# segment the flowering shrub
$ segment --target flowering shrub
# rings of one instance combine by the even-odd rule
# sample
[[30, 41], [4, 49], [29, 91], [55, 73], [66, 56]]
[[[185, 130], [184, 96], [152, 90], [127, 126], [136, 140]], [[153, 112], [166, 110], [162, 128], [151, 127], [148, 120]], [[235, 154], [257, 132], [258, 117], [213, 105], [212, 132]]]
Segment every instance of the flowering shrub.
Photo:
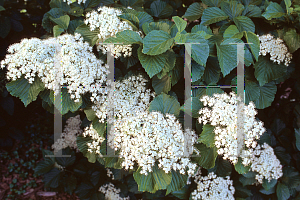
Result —
[[[51, 0], [49, 4], [51, 8], [43, 17], [42, 24], [47, 33], [40, 38], [25, 38], [20, 42], [10, 45], [0, 67], [5, 70], [8, 81], [6, 88], [11, 95], [20, 99], [26, 107], [38, 98], [48, 112], [60, 111], [67, 123], [61, 137], [52, 146], [55, 153], [60, 150], [71, 157], [46, 157], [38, 163], [34, 173], [44, 176], [44, 183], [49, 190], [75, 193], [81, 199], [158, 199], [162, 198], [183, 199], [294, 199], [299, 198], [300, 173], [299, 116], [299, 74], [296, 65], [299, 61], [300, 36], [299, 17], [299, 2], [287, 0], [280, 3], [273, 1], [221, 1], [204, 0], [200, 2], [159, 0], [87, 0], [83, 1], [65, 0]], [[244, 64], [244, 99], [237, 97], [237, 63]], [[114, 71], [109, 72], [107, 57], [108, 51], [114, 56]], [[192, 84], [191, 95], [184, 91], [190, 79]], [[61, 92], [61, 111], [56, 102], [59, 88]], [[43, 155], [53, 155], [53, 152], [44, 150]], [[110, 50], [106, 43], [114, 43], [114, 48]], [[231, 84], [233, 89], [217, 87]], [[292, 108], [277, 109], [294, 103]], [[240, 122], [239, 110], [244, 114]], [[244, 44], [242, 50], [237, 44]]]

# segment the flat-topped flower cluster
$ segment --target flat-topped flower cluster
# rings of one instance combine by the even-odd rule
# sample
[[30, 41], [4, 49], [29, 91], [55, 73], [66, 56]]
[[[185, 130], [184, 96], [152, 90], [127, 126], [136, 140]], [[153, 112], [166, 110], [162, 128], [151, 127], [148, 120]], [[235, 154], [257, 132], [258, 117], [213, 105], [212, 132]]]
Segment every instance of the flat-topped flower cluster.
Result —
[[68, 86], [68, 91], [71, 95], [70, 97], [76, 101], [74, 102], [79, 102], [81, 95], [90, 92], [96, 96], [100, 95], [104, 90], [101, 86], [105, 85], [108, 72], [108, 66], [101, 60], [97, 59], [88, 43], [83, 41], [83, 39], [80, 34], [75, 33], [75, 35], [66, 34], [53, 38], [43, 40], [36, 38], [24, 39], [19, 43], [11, 45], [8, 49], [8, 53], [5, 58], [1, 63], [1, 68], [8, 67], [7, 78], [14, 81], [22, 77], [28, 80], [28, 82], [32, 84], [37, 76], [39, 77], [47, 89], [53, 90], [55, 92], [62, 86]]
[[279, 38], [275, 39], [271, 34], [267, 34], [262, 36], [256, 35], [259, 37], [260, 43], [260, 50], [259, 55], [261, 55], [265, 56], [269, 53], [271, 57], [270, 56], [270, 60], [277, 64], [284, 63], [284, 65], [288, 66], [291, 61], [292, 57], [292, 56], [291, 52], [290, 54], [287, 47], [284, 43], [282, 39]]
[[108, 184], [102, 185], [99, 189], [99, 191], [105, 195], [105, 200], [128, 200], [131, 198], [129, 197], [121, 197], [120, 194], [121, 190], [117, 188], [111, 183], [106, 183]]

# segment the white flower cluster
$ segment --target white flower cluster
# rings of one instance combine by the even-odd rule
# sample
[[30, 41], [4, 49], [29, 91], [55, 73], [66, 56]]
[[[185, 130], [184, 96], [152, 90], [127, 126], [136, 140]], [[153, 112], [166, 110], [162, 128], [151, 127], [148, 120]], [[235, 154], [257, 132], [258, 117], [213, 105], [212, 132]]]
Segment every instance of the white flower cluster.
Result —
[[74, 0], [76, 1], [72, 0], [63, 0], [63, 2], [67, 2], [67, 4], [71, 5], [69, 4], [73, 4], [72, 3], [77, 1], [78, 4], [84, 3], [87, 1], [85, 0]]
[[[122, 31], [125, 30], [133, 30], [129, 23], [125, 21], [121, 21], [117, 16], [122, 15], [122, 11], [118, 9], [104, 6], [99, 8], [98, 9], [98, 13], [97, 11], [93, 11], [86, 14], [86, 18], [85, 23], [89, 26], [91, 31], [94, 31], [95, 29], [99, 30], [99, 34], [98, 35], [100, 43], [98, 43], [97, 49], [102, 51], [105, 55], [107, 51], [107, 45], [101, 45], [102, 41], [103, 42], [110, 37], [115, 37], [117, 33]], [[125, 57], [133, 55], [132, 54], [132, 46], [130, 45], [115, 45], [111, 52], [114, 56], [116, 58], [120, 57], [122, 55]]]
[[[108, 113], [107, 111], [112, 105], [115, 118], [120, 118], [134, 115], [137, 113], [145, 112], [149, 108], [151, 96], [156, 96], [150, 90], [145, 87], [147, 80], [141, 75], [137, 76], [131, 76], [123, 80], [112, 83], [110, 84], [114, 84], [114, 90], [109, 91], [104, 94], [102, 99], [90, 99], [96, 104], [91, 108], [96, 112], [96, 116], [101, 120], [99, 121], [103, 123]], [[114, 95], [105, 95], [109, 93]]]
[[268, 53], [269, 53], [271, 57], [270, 58], [273, 62], [277, 62], [279, 65], [281, 62], [285, 64], [284, 65], [288, 66], [291, 61], [292, 57], [292, 55], [293, 54], [289, 53], [288, 49], [284, 43], [282, 39], [278, 38], [276, 39], [270, 34], [266, 34], [268, 35], [261, 35], [263, 36], [256, 35], [259, 37], [260, 43], [260, 50], [259, 55], [267, 56], [265, 55]]
[[[196, 134], [190, 130], [186, 131], [189, 133], [184, 133], [181, 125], [174, 115], [168, 114], [164, 115], [159, 112], [143, 112], [145, 113], [140, 113], [136, 116], [126, 117], [122, 119], [118, 119], [114, 124], [114, 132], [109, 135], [114, 135], [114, 147], [116, 151], [120, 149], [120, 154], [124, 159], [122, 165], [126, 169], [133, 169], [133, 167], [136, 162], [141, 169], [140, 173], [147, 175], [149, 171], [150, 173], [157, 160], [158, 162], [158, 167], [163, 169], [168, 174], [171, 170], [179, 170], [181, 174], [186, 174], [185, 170], [188, 168], [187, 174], [193, 174], [197, 166], [189, 161], [185, 153], [184, 144], [185, 139], [189, 140], [190, 149], [188, 149], [189, 152], [193, 151], [192, 145], [196, 140]], [[111, 144], [111, 139], [109, 138], [110, 145]]]
[[[229, 96], [227, 93], [219, 94], [214, 94], [212, 97], [208, 96], [204, 96], [199, 100], [203, 102], [204, 108], [200, 109], [199, 113], [200, 115], [198, 119], [200, 124], [201, 123], [205, 124], [210, 123], [210, 125], [215, 126], [214, 130], [215, 136], [215, 145], [218, 149], [218, 154], [223, 155], [223, 159], [228, 159], [234, 164], [236, 164], [238, 160], [238, 157], [243, 151], [244, 144], [239, 144], [239, 142], [244, 142], [247, 148], [255, 148], [257, 144], [256, 140], [265, 132], [265, 128], [263, 126], [263, 122], [255, 120], [255, 116], [257, 113], [255, 109], [255, 106], [251, 101], [248, 106], [243, 103], [240, 98], [236, 96], [235, 92], [231, 92]], [[237, 126], [238, 120], [237, 121], [238, 113], [238, 104], [243, 117], [244, 122], [241, 126]], [[238, 132], [244, 133], [244, 141], [238, 140]], [[244, 130], [239, 130], [238, 127], [244, 127]]]
[[104, 185], [102, 185], [99, 189], [99, 191], [104, 194], [105, 194], [105, 200], [128, 200], [131, 198], [129, 197], [123, 197], [125, 198], [120, 197], [120, 194], [121, 190], [116, 188], [115, 187], [112, 183], [108, 183]]
[[236, 199], [234, 197], [235, 189], [233, 186], [233, 182], [228, 175], [226, 178], [228, 179], [225, 179], [221, 177], [217, 177], [213, 172], [210, 173], [207, 175], [209, 176], [201, 177], [196, 181], [197, 185], [197, 189], [195, 190], [191, 193], [192, 197], [193, 200], [216, 200], [221, 199], [232, 200]]
[[3, 69], [6, 65], [8, 70], [7, 77], [9, 79], [15, 80], [24, 76], [31, 84], [37, 75], [48, 89], [56, 91], [62, 86], [68, 85], [68, 91], [71, 95], [71, 98], [78, 102], [83, 93], [90, 92], [96, 96], [103, 93], [104, 89], [98, 86], [106, 84], [105, 83], [108, 72], [108, 65], [104, 65], [103, 61], [97, 59], [88, 43], [84, 42], [80, 34], [75, 33], [75, 36], [67, 34], [62, 35], [55, 38], [50, 38], [45, 40], [41, 40], [37, 38], [24, 39], [19, 43], [11, 45], [8, 49], [9, 54], [7, 54], [5, 59], [0, 63]]
[[93, 128], [92, 123], [90, 126], [85, 128], [83, 134], [81, 134], [85, 137], [90, 137], [92, 140], [92, 142], [87, 143], [88, 148], [88, 152], [98, 154], [101, 156], [103, 155], [100, 153], [100, 149], [101, 143], [106, 139], [102, 137], [98, 134], [98, 132]]
[[261, 146], [262, 145], [257, 145], [256, 149], [251, 151], [251, 166], [250, 170], [258, 173], [255, 178], [258, 182], [262, 184], [264, 178], [270, 181], [273, 179], [279, 179], [283, 174], [282, 170], [282, 166], [274, 153], [273, 148], [267, 144], [265, 143]]
[[70, 117], [66, 122], [66, 127], [65, 125], [64, 131], [61, 135], [61, 138], [56, 141], [55, 142], [52, 146], [52, 147], [54, 150], [54, 152], [57, 152], [62, 149], [69, 147], [77, 150], [78, 152], [76, 140], [78, 135], [82, 134], [83, 131], [81, 130], [80, 126], [82, 122], [80, 119], [80, 115], [78, 115], [74, 117]]
[[107, 176], [112, 178], [113, 181], [114, 179], [114, 175], [112, 171], [108, 168], [106, 168], [107, 174]]

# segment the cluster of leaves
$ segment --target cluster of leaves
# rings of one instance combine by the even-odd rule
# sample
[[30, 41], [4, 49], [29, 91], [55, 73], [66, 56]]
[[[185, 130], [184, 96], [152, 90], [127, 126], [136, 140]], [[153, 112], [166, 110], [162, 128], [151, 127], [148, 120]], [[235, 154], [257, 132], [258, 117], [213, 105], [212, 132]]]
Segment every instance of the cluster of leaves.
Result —
[[[173, 114], [183, 123], [185, 105], [184, 86], [184, 63], [186, 54], [191, 54], [191, 66], [193, 90], [191, 99], [192, 105], [193, 128], [200, 137], [196, 146], [202, 156], [192, 160], [203, 168], [203, 174], [213, 171], [219, 176], [230, 175], [236, 189], [235, 198], [246, 199], [251, 197], [287, 199], [296, 196], [299, 184], [299, 159], [300, 137], [298, 124], [290, 124], [289, 115], [283, 115], [281, 110], [272, 111], [277, 90], [277, 85], [287, 80], [296, 80], [296, 77], [289, 78], [299, 70], [294, 65], [300, 61], [296, 59], [287, 67], [282, 64], [273, 63], [268, 56], [259, 56], [260, 44], [257, 35], [270, 33], [283, 39], [295, 58], [299, 53], [300, 42], [299, 29], [300, 1], [283, 0], [282, 3], [257, 0], [228, 1], [222, 0], [203, 0], [199, 2], [159, 0], [88, 0], [83, 4], [73, 3], [69, 5], [61, 0], [51, 0], [50, 4], [51, 10], [44, 14], [42, 25], [48, 33], [42, 37], [57, 36], [64, 33], [80, 33], [87, 42], [93, 47], [98, 41], [98, 31], [91, 31], [83, 22], [86, 13], [104, 5], [122, 9], [124, 14], [118, 17], [126, 21], [133, 27], [133, 31], [127, 30], [120, 32], [114, 37], [108, 38], [105, 43], [123, 43], [133, 45], [132, 57], [116, 59], [115, 70], [115, 80], [137, 73], [142, 73], [150, 79], [148, 87], [158, 94], [151, 103], [149, 111], [158, 111]], [[258, 116], [265, 123], [268, 130], [259, 142], [271, 144], [284, 167], [282, 179], [265, 182], [260, 186], [253, 186], [255, 174], [251, 172], [239, 162], [234, 167], [228, 162], [217, 156], [217, 150], [213, 142], [214, 135], [212, 129], [197, 123], [198, 112], [202, 105], [199, 100], [200, 96], [231, 91], [227, 89], [198, 87], [202, 86], [237, 85], [236, 64], [244, 60], [245, 69], [245, 102], [253, 101], [260, 112], [272, 117]], [[122, 158], [110, 157], [101, 158], [97, 155], [88, 152], [86, 144], [91, 139], [78, 136], [77, 142], [80, 154], [66, 148], [66, 153], [72, 157], [58, 158], [48, 157], [36, 167], [36, 174], [44, 174], [45, 185], [56, 191], [64, 190], [69, 193], [75, 192], [81, 199], [100, 199], [104, 196], [98, 191], [99, 187], [107, 182], [112, 182], [122, 190], [122, 195], [137, 198], [151, 199], [165, 197], [187, 199], [196, 185], [186, 186], [187, 177], [176, 171], [167, 174], [155, 166], [152, 173], [146, 176], [139, 173], [139, 168], [125, 172], [121, 167]], [[5, 85], [12, 96], [19, 97], [26, 107], [40, 96], [44, 108], [53, 114], [54, 100], [53, 92], [46, 90], [42, 82], [37, 77], [33, 84], [29, 84], [26, 79], [22, 78]], [[62, 113], [67, 118], [76, 114], [82, 114], [84, 128], [91, 123], [100, 135], [105, 136], [106, 124], [100, 124], [91, 107], [90, 94], [83, 95], [79, 103], [74, 103], [66, 89], [62, 89]], [[102, 175], [107, 173], [105, 168], [113, 168], [114, 180]], [[284, 129], [277, 130], [283, 123], [273, 116], [284, 118]], [[296, 137], [296, 144], [292, 147], [289, 140]], [[106, 149], [105, 141], [100, 150], [105, 154]], [[137, 30], [143, 31], [145, 37], [141, 38]], [[298, 115], [298, 106], [292, 108]], [[296, 81], [294, 91], [299, 91]], [[99, 53], [99, 59], [106, 57]], [[188, 53], [188, 44], [192, 49]], [[42, 153], [49, 155], [48, 150]], [[132, 9], [126, 9], [129, 5]], [[59, 165], [65, 168], [60, 169]]]

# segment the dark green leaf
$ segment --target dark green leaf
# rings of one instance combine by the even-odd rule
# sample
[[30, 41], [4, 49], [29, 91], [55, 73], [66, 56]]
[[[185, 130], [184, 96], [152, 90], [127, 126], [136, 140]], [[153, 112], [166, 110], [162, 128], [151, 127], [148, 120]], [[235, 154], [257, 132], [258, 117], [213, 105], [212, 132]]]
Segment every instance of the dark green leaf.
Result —
[[270, 3], [266, 9], [266, 11], [261, 15], [264, 17], [268, 20], [270, 20], [274, 18], [279, 18], [285, 15], [283, 8], [277, 3], [275, 2], [270, 2]]
[[154, 89], [156, 93], [156, 94], [160, 94], [161, 92], [168, 93], [171, 89], [171, 79], [169, 75], [166, 75], [160, 79], [156, 76], [155, 75], [152, 79], [152, 86]]
[[61, 0], [51, 0], [49, 4], [51, 8], [60, 8], [65, 11], [68, 12], [70, 9], [70, 5], [69, 5], [65, 2]]
[[170, 184], [167, 186], [167, 190], [166, 195], [167, 195], [172, 192], [177, 191], [181, 189], [182, 189], [182, 187], [186, 185], [188, 176], [187, 175], [183, 175], [178, 172], [180, 171], [176, 171], [172, 170], [171, 169], [172, 177]]
[[146, 22], [149, 23], [153, 22], [154, 20], [152, 16], [145, 12], [138, 12], [135, 16], [138, 18], [139, 22], [139, 29], [142, 29], [142, 25]]
[[166, 18], [170, 16], [173, 12], [173, 7], [165, 2], [164, 1], [156, 0], [155, 2], [154, 0], [150, 6], [151, 10], [151, 14], [156, 17], [161, 18]]
[[255, 32], [255, 25], [252, 20], [248, 17], [244, 16], [238, 16], [233, 19], [234, 22], [238, 28], [240, 32], [247, 31], [251, 32]]
[[279, 182], [277, 186], [276, 192], [278, 200], [285, 200], [289, 199], [290, 195], [289, 189], [286, 185]]
[[68, 27], [68, 32], [71, 32], [69, 33], [74, 34], [75, 31], [77, 27], [85, 23], [83, 21], [79, 19], [74, 19], [76, 20], [71, 20]]
[[260, 43], [259, 39], [256, 34], [255, 34], [251, 32], [245, 32], [245, 36], [247, 41], [247, 43], [252, 43], [254, 44], [249, 44], [251, 51], [253, 55], [257, 62], [258, 60], [260, 49]]
[[85, 24], [81, 24], [83, 25], [78, 26], [75, 31], [75, 33], [77, 33], [81, 34], [84, 39], [85, 40], [92, 46], [94, 46], [99, 38], [98, 37], [99, 32], [98, 30], [90, 31], [90, 28]]
[[238, 162], [234, 165], [236, 171], [240, 174], [244, 174], [249, 172], [250, 166], [251, 165], [245, 166], [242, 164], [242, 159], [240, 158], [238, 158]]
[[126, 13], [124, 14], [123, 14], [119, 16], [118, 17], [124, 21], [128, 22], [133, 28], [134, 31], [138, 31], [139, 24], [139, 20], [138, 17], [131, 13]]
[[58, 187], [60, 182], [61, 172], [59, 169], [55, 168], [54, 168], [49, 171], [49, 172], [44, 175], [44, 182], [46, 187], [56, 188]]
[[183, 17], [188, 19], [189, 21], [193, 21], [199, 19], [201, 17], [204, 10], [203, 6], [199, 3], [197, 2], [195, 2], [191, 4], [187, 9]]
[[169, 114], [173, 114], [176, 116], [178, 116], [180, 111], [180, 105], [176, 98], [166, 94], [163, 93], [154, 98], [154, 99], [150, 104], [149, 111], [158, 111], [164, 114], [169, 113]]
[[254, 105], [255, 104], [257, 109], [263, 109], [270, 106], [273, 101], [274, 100], [277, 89], [277, 88], [274, 82], [269, 82], [271, 83], [266, 84], [263, 86], [259, 86], [260, 95], [258, 100], [254, 101]]
[[296, 144], [297, 149], [300, 151], [300, 129], [293, 129], [295, 130]]
[[199, 157], [194, 157], [194, 160], [201, 166], [206, 169], [209, 169], [214, 167], [215, 165], [215, 161], [217, 157], [217, 149], [216, 147], [210, 148], [206, 147], [206, 145], [202, 144], [195, 144], [195, 147], [199, 150], [200, 154]]
[[219, 7], [221, 2], [223, 1], [221, 0], [202, 0], [203, 3], [208, 6], [213, 7]]
[[76, 159], [75, 152], [70, 149], [71, 148], [67, 148], [62, 150], [62, 155], [66, 155], [69, 156], [70, 154], [70, 157], [56, 157], [56, 162], [60, 165], [64, 167], [67, 167], [73, 164], [74, 164], [74, 163]]
[[209, 174], [210, 172], [214, 172], [217, 176], [222, 177], [230, 176], [232, 172], [232, 167], [231, 163], [227, 160], [224, 160], [222, 157], [218, 156], [216, 160], [215, 165], [213, 168], [209, 169], [208, 170]]
[[171, 47], [174, 42], [174, 38], [170, 38], [172, 37], [167, 33], [161, 30], [154, 30], [147, 34], [143, 40], [143, 53], [149, 55], [158, 55], [163, 53], [167, 51]]
[[287, 45], [290, 53], [294, 53], [296, 50], [300, 48], [300, 34], [297, 33], [295, 29], [290, 29], [289, 31], [285, 32], [284, 36], [283, 38]]
[[207, 41], [198, 34], [190, 33], [191, 34], [187, 34], [186, 41], [186, 43], [200, 43], [198, 44], [191, 44], [191, 57], [199, 64], [203, 66], [205, 66], [209, 55], [209, 46]]
[[201, 24], [203, 25], [207, 25], [212, 24], [217, 22], [222, 21], [228, 18], [228, 15], [227, 15], [220, 9], [216, 7], [208, 7], [210, 8], [206, 8], [203, 13], [201, 19]]
[[192, 82], [196, 82], [196, 81], [200, 80], [204, 73], [205, 69], [205, 67], [195, 62], [192, 62]]
[[208, 57], [208, 58], [205, 69], [203, 77], [207, 85], [210, 85], [215, 84], [219, 81], [221, 70], [220, 66], [219, 65], [218, 59], [215, 57]]
[[237, 1], [233, 1], [225, 2], [225, 1], [221, 3], [221, 7], [224, 12], [229, 16], [230, 20], [234, 20], [232, 19], [241, 15], [244, 9], [244, 6], [240, 3]]
[[248, 104], [249, 104], [250, 101], [254, 102], [255, 101], [259, 99], [260, 95], [260, 87], [258, 83], [252, 81], [246, 80], [245, 81], [245, 103]]
[[274, 188], [277, 183], [277, 179], [273, 179], [269, 182], [268, 180], [264, 179], [263, 180], [263, 185], [262, 183], [263, 188], [267, 191], [273, 188]]

